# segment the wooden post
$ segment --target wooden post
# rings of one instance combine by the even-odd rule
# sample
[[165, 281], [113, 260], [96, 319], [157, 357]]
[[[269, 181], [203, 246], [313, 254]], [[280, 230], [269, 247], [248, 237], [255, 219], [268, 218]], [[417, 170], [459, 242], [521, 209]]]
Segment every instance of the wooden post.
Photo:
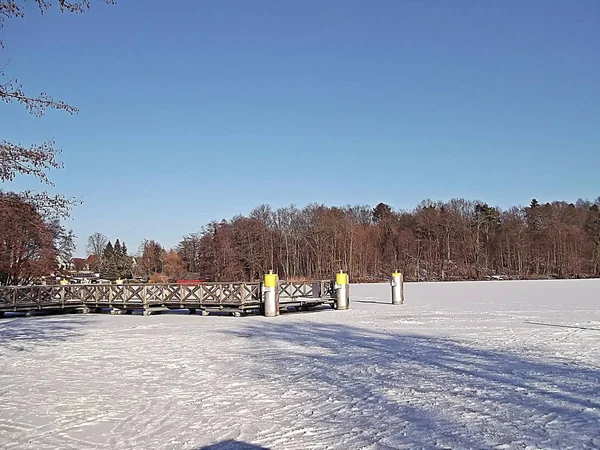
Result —
[[403, 274], [398, 272], [393, 272], [391, 280], [392, 300], [392, 304], [397, 305], [404, 304], [404, 291], [403, 278]]
[[60, 291], [61, 305], [64, 310], [65, 307], [65, 287], [63, 286], [61, 286]]
[[312, 298], [316, 299], [317, 298], [321, 298], [321, 286], [322, 282], [319, 282], [317, 281], [312, 283]]
[[98, 305], [101, 299], [100, 300], [101, 292], [100, 285], [93, 285], [94, 298], [96, 309], [96, 310], [100, 309]]
[[336, 309], [341, 310], [345, 310], [349, 308], [349, 302], [348, 279], [348, 275], [342, 271], [336, 274], [336, 282], [335, 286], [336, 292]]
[[142, 302], [143, 308], [145, 311], [148, 307], [148, 298], [147, 285], [144, 285], [142, 289]]

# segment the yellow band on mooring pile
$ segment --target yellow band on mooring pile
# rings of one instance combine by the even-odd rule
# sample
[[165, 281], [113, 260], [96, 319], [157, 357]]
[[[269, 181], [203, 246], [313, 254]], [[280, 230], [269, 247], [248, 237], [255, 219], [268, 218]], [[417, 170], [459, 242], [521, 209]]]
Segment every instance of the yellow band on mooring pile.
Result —
[[347, 285], [348, 283], [348, 275], [345, 273], [341, 272], [336, 274], [336, 284], [341, 285]]
[[267, 287], [275, 287], [277, 284], [277, 274], [273, 274], [270, 270], [269, 274], [265, 274], [264, 279], [264, 286]]
[[402, 273], [397, 272], [393, 272], [395, 273], [392, 273], [392, 277], [397, 277], [402, 276]]

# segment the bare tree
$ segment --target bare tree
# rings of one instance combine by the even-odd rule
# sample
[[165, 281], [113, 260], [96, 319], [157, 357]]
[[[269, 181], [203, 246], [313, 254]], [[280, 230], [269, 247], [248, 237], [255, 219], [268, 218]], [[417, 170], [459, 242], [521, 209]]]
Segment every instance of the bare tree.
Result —
[[93, 256], [100, 257], [102, 254], [108, 242], [108, 238], [104, 234], [96, 232], [88, 237], [87, 250], [87, 256]]
[[312, 203], [301, 209], [292, 206], [274, 211], [264, 205], [252, 211], [248, 217], [236, 216], [230, 221], [212, 222], [204, 227], [200, 233], [185, 236], [178, 249], [187, 268], [216, 280], [255, 279], [271, 267], [287, 278], [317, 278], [329, 276], [339, 269], [347, 270], [353, 280], [381, 280], [393, 270], [402, 270], [409, 280], [444, 280], [483, 279], [495, 276], [518, 278], [600, 276], [600, 202], [579, 201], [575, 204], [560, 202], [540, 204], [534, 200], [529, 207], [513, 207], [504, 211], [480, 201], [453, 199], [447, 202], [422, 201], [413, 211], [394, 211], [389, 205], [332, 207]]
[[163, 249], [162, 247], [157, 241], [144, 239], [140, 246], [139, 251], [140, 255], [137, 267], [136, 268], [140, 275], [147, 277], [154, 273], [161, 273], [163, 270], [163, 259], [162, 261]]

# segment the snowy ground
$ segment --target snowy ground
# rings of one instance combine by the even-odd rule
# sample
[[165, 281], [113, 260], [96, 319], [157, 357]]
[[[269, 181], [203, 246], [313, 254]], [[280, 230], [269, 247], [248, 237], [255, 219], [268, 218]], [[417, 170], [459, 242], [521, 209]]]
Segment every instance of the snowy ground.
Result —
[[0, 319], [0, 449], [261, 449], [414, 449], [423, 448], [570, 449], [600, 448], [600, 280], [567, 281], [406, 284], [407, 304], [392, 307], [388, 285], [352, 285], [352, 310], [287, 314], [271, 319], [260, 317], [208, 317], [171, 314], [152, 316], [75, 315]]

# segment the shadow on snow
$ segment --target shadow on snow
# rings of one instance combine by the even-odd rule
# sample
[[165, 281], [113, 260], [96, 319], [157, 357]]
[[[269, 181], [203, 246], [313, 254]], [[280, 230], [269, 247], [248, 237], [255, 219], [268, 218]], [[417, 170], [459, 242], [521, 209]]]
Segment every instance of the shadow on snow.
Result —
[[198, 448], [197, 450], [269, 450], [268, 448], [242, 442], [234, 440], [227, 440], [218, 443]]
[[322, 411], [306, 412], [329, 429], [327, 436], [352, 448], [376, 443], [378, 448], [479, 448], [505, 444], [520, 446], [530, 445], [557, 448], [597, 448], [600, 444], [600, 373], [598, 369], [549, 361], [528, 359], [511, 352], [485, 349], [450, 339], [386, 333], [334, 324], [296, 323], [249, 324], [234, 335], [251, 341], [248, 357], [253, 359], [255, 377], [262, 383], [272, 383], [279, 396], [300, 391], [299, 402], [322, 405]]
[[71, 314], [67, 315], [40, 316], [24, 318], [20, 317], [11, 319], [4, 319], [0, 320], [0, 349], [12, 351], [28, 351], [34, 348], [38, 347], [62, 342], [81, 335], [79, 328], [89, 324], [92, 318], [82, 314]]

